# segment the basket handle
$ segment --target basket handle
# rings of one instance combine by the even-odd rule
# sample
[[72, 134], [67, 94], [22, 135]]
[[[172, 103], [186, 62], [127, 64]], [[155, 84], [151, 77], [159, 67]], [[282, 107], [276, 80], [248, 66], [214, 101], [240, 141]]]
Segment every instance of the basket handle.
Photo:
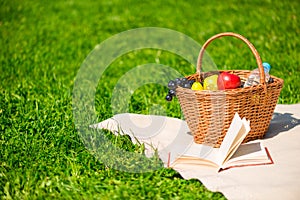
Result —
[[235, 37], [241, 40], [246, 43], [251, 50], [254, 55], [255, 56], [259, 71], [260, 75], [260, 83], [264, 84], [265, 82], [265, 75], [263, 65], [262, 66], [262, 61], [257, 51], [254, 46], [251, 42], [241, 35], [231, 32], [223, 32], [225, 33], [220, 33], [211, 37], [205, 42], [200, 51], [199, 54], [197, 62], [197, 74], [200, 76], [201, 69], [202, 65], [202, 61], [204, 53], [205, 50], [210, 43], [214, 40], [221, 37], [226, 36], [230, 36]]

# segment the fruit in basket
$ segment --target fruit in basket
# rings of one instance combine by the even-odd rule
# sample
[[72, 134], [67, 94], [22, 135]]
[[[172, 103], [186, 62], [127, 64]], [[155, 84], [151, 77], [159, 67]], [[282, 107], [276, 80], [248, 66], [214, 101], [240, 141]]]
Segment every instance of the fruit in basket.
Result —
[[168, 101], [172, 101], [173, 97], [176, 96], [176, 88], [179, 86], [184, 88], [188, 88], [190, 89], [192, 84], [194, 83], [194, 80], [189, 80], [186, 78], [177, 78], [173, 80], [171, 80], [169, 81], [168, 86], [169, 90], [168, 93], [165, 98]]
[[204, 90], [218, 90], [218, 86], [217, 82], [218, 78], [218, 75], [212, 75], [210, 76], [205, 78], [203, 82], [203, 86]]
[[172, 101], [173, 98], [171, 94], [167, 94], [165, 98], [167, 101]]
[[192, 90], [203, 90], [203, 87], [201, 83], [199, 82], [194, 82], [191, 87]]
[[226, 72], [222, 72], [218, 77], [217, 81], [218, 89], [220, 90], [229, 89], [233, 89], [237, 88], [241, 86], [241, 81], [239, 76], [237, 75]]
[[168, 86], [169, 89], [175, 89], [176, 87], [176, 82], [174, 80], [170, 80], [172, 81], [169, 81]]

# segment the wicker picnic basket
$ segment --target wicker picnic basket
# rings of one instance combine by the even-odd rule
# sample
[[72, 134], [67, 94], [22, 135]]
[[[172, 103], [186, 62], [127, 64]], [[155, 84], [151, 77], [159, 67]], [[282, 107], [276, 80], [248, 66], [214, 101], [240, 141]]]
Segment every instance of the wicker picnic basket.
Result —
[[[215, 39], [226, 36], [236, 37], [246, 43], [254, 55], [260, 72], [260, 84], [253, 86], [241, 88], [224, 90], [212, 91], [205, 90], [197, 91], [181, 87], [177, 87], [176, 92], [183, 113], [186, 121], [193, 135], [194, 143], [205, 144], [216, 147], [220, 146], [234, 116], [237, 111], [241, 118], [245, 117], [250, 123], [251, 130], [246, 137], [243, 142], [247, 142], [253, 140], [263, 138], [268, 128], [283, 85], [283, 80], [272, 75], [273, 82], [269, 83], [265, 83], [265, 75], [261, 59], [255, 47], [244, 37], [238, 34], [230, 32], [224, 32], [216, 35], [208, 39], [202, 47], [199, 54], [197, 64], [197, 69], [196, 73], [186, 77], [190, 80], [193, 79], [199, 81], [203, 81], [205, 77], [222, 71], [212, 72], [201, 72], [201, 69], [204, 52], [208, 45]], [[241, 79], [243, 83], [251, 71], [249, 70], [225, 70], [228, 72], [238, 75]]]

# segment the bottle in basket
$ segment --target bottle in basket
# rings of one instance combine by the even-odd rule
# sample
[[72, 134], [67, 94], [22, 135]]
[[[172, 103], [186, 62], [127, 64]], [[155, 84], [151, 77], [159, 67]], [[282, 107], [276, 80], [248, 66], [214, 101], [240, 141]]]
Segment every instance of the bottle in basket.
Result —
[[[248, 77], [247, 81], [245, 82], [244, 87], [248, 87], [254, 85], [256, 85], [260, 83], [260, 74], [258, 68], [257, 68], [253, 70]], [[265, 81], [268, 82], [269, 82], [270, 78], [269, 72], [271, 68], [270, 64], [265, 62], [263, 64], [265, 76]]]

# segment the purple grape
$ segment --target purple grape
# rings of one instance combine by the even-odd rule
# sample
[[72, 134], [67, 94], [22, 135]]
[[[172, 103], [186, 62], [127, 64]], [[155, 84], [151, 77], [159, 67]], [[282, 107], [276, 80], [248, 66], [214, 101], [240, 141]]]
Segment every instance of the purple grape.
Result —
[[170, 89], [175, 89], [176, 88], [176, 84], [175, 81], [171, 80], [170, 82], [169, 80], [168, 87]]
[[180, 86], [182, 81], [181, 80], [180, 78], [176, 78], [175, 81], [176, 85], [179, 86]]
[[186, 88], [191, 88], [191, 86], [193, 82], [189, 82], [191, 81], [189, 80], [188, 79], [184, 77], [185, 78], [177, 78], [173, 80], [170, 80], [168, 84], [169, 91], [167, 95], [166, 94], [166, 99], [167, 101], [171, 101], [174, 96], [176, 96], [176, 88], [179, 86]]
[[172, 95], [168, 94], [167, 94], [165, 99], [168, 101], [172, 101]]
[[187, 82], [182, 86], [185, 88], [191, 88], [191, 86], [189, 82]]
[[170, 89], [168, 94], [173, 95], [171, 96], [176, 96], [176, 91], [172, 89]]

